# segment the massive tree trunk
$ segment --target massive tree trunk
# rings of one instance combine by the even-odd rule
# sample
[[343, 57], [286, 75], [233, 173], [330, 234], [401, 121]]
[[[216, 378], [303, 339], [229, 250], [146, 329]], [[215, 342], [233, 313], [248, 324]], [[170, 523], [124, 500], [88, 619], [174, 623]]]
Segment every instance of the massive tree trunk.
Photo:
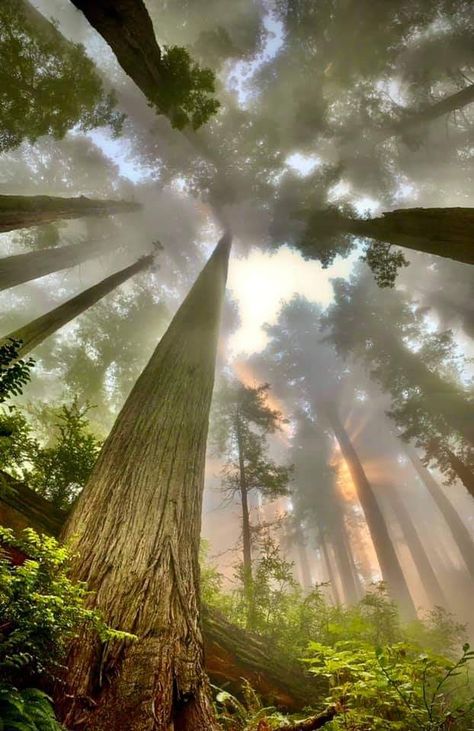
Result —
[[406, 137], [421, 125], [432, 121], [452, 112], [463, 108], [474, 102], [474, 83], [463, 89], [439, 101], [425, 107], [415, 112], [406, 111], [400, 120], [386, 127], [382, 132], [380, 136], [376, 135], [377, 143], [394, 136]]
[[398, 604], [403, 615], [406, 619], [416, 618], [416, 610], [382, 513], [358, 456], [344, 427], [338, 415], [337, 410], [332, 404], [325, 404], [320, 406], [323, 414], [333, 430], [351, 474], [357, 493], [359, 501], [363, 510], [378, 560], [384, 582], [386, 582], [389, 593]]
[[89, 216], [97, 216], [138, 210], [141, 206], [137, 203], [117, 200], [113, 201], [89, 199], [83, 196], [75, 198], [68, 198], [43, 196], [0, 195], [0, 232], [4, 232], [52, 222], [62, 219], [71, 219]]
[[474, 474], [471, 470], [453, 451], [448, 448], [444, 448], [448, 458], [451, 467], [472, 497], [474, 497]]
[[416, 528], [405, 505], [393, 486], [390, 486], [390, 490], [385, 491], [384, 496], [395, 516], [401, 528], [406, 544], [409, 549], [416, 567], [419, 577], [428, 599], [433, 606], [440, 606], [446, 609], [448, 608], [448, 603], [446, 597], [429, 560]]
[[[220, 613], [204, 606], [202, 613], [205, 654], [205, 666], [212, 682], [237, 695], [241, 693], [243, 677], [247, 680], [267, 704], [294, 711], [298, 711], [326, 694], [326, 681], [307, 674], [299, 662], [294, 662], [277, 648], [270, 648], [266, 642], [255, 635], [233, 625]], [[11, 488], [0, 492], [0, 524], [19, 534], [25, 527], [31, 527], [38, 532], [58, 536], [66, 520], [66, 514], [59, 510], [37, 493], [0, 470], [0, 482]], [[28, 556], [15, 553], [16, 564], [22, 563]]]
[[73, 538], [78, 557], [73, 568], [73, 578], [86, 581], [91, 591], [90, 605], [99, 608], [108, 624], [137, 635], [133, 642], [109, 642], [105, 647], [86, 633], [72, 644], [62, 699], [62, 718], [69, 728], [81, 722], [91, 731], [169, 731], [198, 731], [215, 728], [204, 667], [202, 640], [199, 618], [199, 567], [198, 560], [206, 442], [217, 344], [231, 238], [224, 236], [174, 318], [123, 407], [102, 450], [97, 463], [66, 527], [65, 538]]
[[90, 23], [109, 45], [126, 74], [132, 79], [153, 105], [162, 113], [166, 114], [169, 108], [169, 103], [165, 97], [161, 50], [156, 40], [152, 22], [143, 0], [72, 0], [73, 4], [82, 11]]
[[339, 607], [342, 603], [342, 600], [337, 582], [337, 578], [331, 558], [327, 538], [321, 530], [320, 535], [320, 545], [329, 582], [335, 605]]
[[426, 467], [422, 463], [415, 450], [411, 445], [405, 444], [405, 450], [418, 475], [430, 494], [444, 518], [449, 529], [470, 574], [474, 580], [474, 543], [467, 528], [454, 507], [434, 478]]
[[0, 291], [44, 276], [51, 273], [75, 266], [88, 260], [99, 256], [107, 251], [103, 241], [96, 240], [60, 247], [33, 251], [0, 259]]
[[391, 244], [438, 256], [449, 258], [468, 264], [474, 264], [474, 208], [423, 208], [399, 209], [383, 213], [381, 217], [369, 219], [351, 219], [341, 217], [337, 225], [341, 231], [367, 237]]
[[86, 310], [136, 273], [150, 266], [154, 259], [154, 255], [147, 255], [130, 266], [110, 276], [42, 316], [19, 328], [0, 339], [0, 345], [12, 339], [21, 341], [21, 346], [18, 351], [17, 358], [22, 358], [52, 334]]
[[239, 485], [242, 513], [243, 566], [243, 575], [244, 591], [247, 603], [247, 628], [253, 628], [255, 620], [255, 603], [252, 564], [252, 546], [250, 517], [248, 501], [248, 489], [246, 477], [244, 449], [240, 422], [240, 418], [237, 414], [235, 425], [239, 463]]
[[343, 589], [345, 602], [349, 605], [355, 604], [361, 599], [363, 594], [359, 579], [356, 570], [346, 529], [341, 515], [336, 523], [333, 544], [335, 558]]

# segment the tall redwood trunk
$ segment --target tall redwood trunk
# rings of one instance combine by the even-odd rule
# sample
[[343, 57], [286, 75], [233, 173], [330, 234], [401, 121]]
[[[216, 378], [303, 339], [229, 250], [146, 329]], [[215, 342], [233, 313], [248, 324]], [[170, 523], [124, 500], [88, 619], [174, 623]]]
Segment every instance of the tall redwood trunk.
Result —
[[474, 208], [460, 208], [425, 208], [399, 209], [383, 213], [381, 217], [369, 219], [357, 219], [341, 218], [337, 224], [339, 230], [379, 240], [391, 244], [459, 261], [468, 264], [474, 264]]
[[474, 497], [474, 474], [468, 466], [453, 452], [449, 448], [445, 448], [446, 453], [447, 453], [450, 465], [456, 474], [472, 497]]
[[415, 450], [411, 445], [405, 444], [406, 452], [418, 475], [430, 494], [444, 518], [449, 529], [470, 574], [474, 580], [474, 542], [467, 528], [454, 507], [450, 501], [429, 471], [422, 463]]
[[141, 206], [137, 203], [118, 200], [96, 200], [81, 196], [74, 198], [67, 198], [47, 196], [0, 195], [0, 232], [4, 232], [52, 222], [62, 219], [71, 219], [89, 216], [95, 216], [126, 212], [138, 210]]
[[320, 545], [324, 559], [324, 561], [329, 582], [335, 605], [340, 606], [342, 602], [337, 582], [337, 578], [334, 569], [330, 554], [327, 539], [321, 531], [320, 536]]
[[323, 412], [335, 435], [350, 471], [372, 540], [384, 581], [387, 585], [388, 591], [397, 602], [403, 615], [407, 619], [416, 618], [416, 610], [412, 599], [400, 564], [389, 534], [382, 512], [360, 461], [348, 435], [338, 415], [335, 407], [331, 404], [324, 404]]
[[343, 589], [345, 602], [349, 605], [357, 603], [362, 597], [363, 593], [359, 578], [357, 574], [346, 529], [341, 517], [341, 521], [338, 520], [333, 541], [334, 554]]
[[22, 341], [18, 353], [18, 358], [22, 358], [52, 334], [86, 310], [132, 276], [150, 266], [154, 259], [154, 255], [148, 255], [140, 259], [133, 264], [110, 276], [42, 316], [19, 328], [0, 339], [0, 345], [12, 339]]
[[402, 531], [406, 544], [410, 551], [422, 584], [426, 594], [432, 606], [440, 606], [448, 609], [448, 603], [446, 597], [428, 557], [425, 549], [421, 541], [417, 530], [405, 505], [393, 486], [383, 494], [386, 500], [393, 511]]
[[48, 274], [72, 267], [99, 256], [107, 250], [102, 240], [96, 240], [67, 246], [33, 251], [0, 259], [0, 291], [44, 276]]
[[250, 516], [248, 501], [248, 490], [245, 467], [245, 458], [243, 442], [241, 431], [240, 418], [237, 414], [236, 421], [236, 432], [239, 463], [239, 485], [242, 513], [243, 566], [243, 573], [244, 591], [247, 603], [247, 616], [246, 620], [247, 628], [253, 628], [255, 620], [255, 603], [252, 564], [252, 546]]
[[60, 712], [68, 729], [79, 725], [91, 731], [196, 731], [216, 729], [204, 667], [199, 612], [199, 547], [206, 444], [219, 329], [231, 239], [225, 235], [174, 318], [128, 398], [105, 443], [89, 481], [75, 507], [63, 537], [73, 539], [78, 555], [73, 568], [73, 578], [88, 582], [91, 592], [90, 605], [99, 608], [108, 624], [136, 634], [135, 642], [109, 642], [105, 646], [85, 633], [72, 644], [64, 688], [60, 690]]
[[382, 141], [396, 135], [405, 136], [422, 124], [432, 121], [457, 110], [461, 109], [474, 102], [474, 84], [470, 84], [465, 88], [415, 112], [406, 112], [400, 120], [387, 127], [382, 133], [382, 137], [377, 137], [377, 142]]

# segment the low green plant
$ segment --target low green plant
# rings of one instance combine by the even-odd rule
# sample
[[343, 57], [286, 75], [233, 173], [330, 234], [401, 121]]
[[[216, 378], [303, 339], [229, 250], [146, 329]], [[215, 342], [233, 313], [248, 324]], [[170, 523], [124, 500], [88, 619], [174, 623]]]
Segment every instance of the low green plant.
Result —
[[0, 731], [63, 731], [64, 727], [57, 722], [51, 700], [44, 692], [34, 688], [20, 690], [0, 684]]
[[215, 704], [216, 716], [222, 727], [229, 731], [259, 731], [263, 728], [270, 729], [278, 727], [285, 723], [287, 719], [276, 708], [263, 706], [261, 700], [247, 680], [242, 681], [242, 696], [240, 700], [227, 691], [216, 688]]

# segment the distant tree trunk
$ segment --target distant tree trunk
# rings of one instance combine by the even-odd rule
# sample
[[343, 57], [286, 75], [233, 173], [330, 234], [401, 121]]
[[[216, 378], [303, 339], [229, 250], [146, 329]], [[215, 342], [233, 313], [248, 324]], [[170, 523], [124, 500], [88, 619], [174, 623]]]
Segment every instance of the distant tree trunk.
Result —
[[426, 467], [422, 463], [415, 450], [411, 445], [405, 444], [405, 450], [417, 473], [443, 516], [462, 557], [471, 576], [474, 580], [474, 543], [467, 528], [454, 507], [434, 478]]
[[369, 219], [351, 219], [341, 217], [337, 225], [339, 229], [360, 236], [364, 236], [395, 245], [438, 256], [449, 258], [468, 264], [474, 264], [474, 208], [460, 208], [425, 208], [399, 209], [383, 213], [381, 217]]
[[335, 605], [339, 607], [342, 603], [342, 600], [337, 583], [337, 577], [335, 573], [329, 550], [327, 539], [321, 531], [320, 534], [320, 543], [329, 582]]
[[377, 143], [393, 136], [399, 136], [403, 137], [408, 135], [416, 128], [425, 123], [432, 121], [466, 106], [474, 102], [474, 83], [459, 91], [439, 101], [425, 107], [415, 112], [406, 111], [399, 121], [395, 122], [382, 131], [381, 136], [377, 138]]
[[[294, 542], [296, 545], [297, 555], [301, 573], [301, 583], [302, 587], [305, 592], [312, 589], [313, 583], [309, 563], [306, 541], [304, 533], [301, 527], [297, 525], [293, 533]], [[288, 540], [289, 546], [293, 542], [290, 537]]]
[[409, 549], [416, 567], [419, 577], [429, 601], [434, 606], [440, 606], [446, 609], [449, 607], [446, 597], [438, 580], [421, 541], [417, 530], [405, 505], [393, 486], [390, 486], [389, 490], [385, 491], [384, 496], [390, 507], [393, 511], [402, 531], [406, 544]]
[[98, 240], [61, 247], [33, 251], [0, 259], [0, 291], [44, 276], [51, 273], [75, 266], [88, 260], [99, 256], [107, 251], [103, 241]]
[[245, 467], [245, 459], [243, 441], [241, 431], [240, 418], [237, 414], [235, 427], [236, 431], [239, 463], [239, 485], [242, 513], [243, 566], [243, 573], [244, 591], [247, 603], [247, 616], [246, 620], [247, 628], [250, 629], [254, 626], [255, 620], [255, 603], [253, 577], [252, 562], [252, 545], [250, 515], [248, 501], [248, 490]]
[[399, 605], [402, 613], [406, 619], [416, 617], [416, 610], [382, 513], [361, 463], [335, 408], [332, 404], [323, 404], [323, 412], [335, 435], [350, 471], [372, 540], [376, 553], [384, 582], [386, 582], [388, 590]]
[[474, 474], [468, 466], [453, 452], [448, 448], [444, 448], [449, 460], [450, 465], [452, 469], [456, 474], [472, 497], [474, 497]]
[[68, 198], [43, 196], [0, 195], [0, 232], [4, 232], [54, 222], [61, 219], [71, 219], [89, 216], [95, 216], [126, 212], [138, 210], [141, 206], [137, 203], [118, 200], [114, 201], [89, 199], [83, 196], [75, 198]]
[[216, 729], [205, 672], [199, 614], [199, 548], [208, 418], [214, 380], [215, 361], [231, 238], [225, 235], [174, 318], [128, 398], [105, 443], [89, 481], [76, 505], [63, 537], [74, 540], [77, 557], [73, 567], [73, 579], [86, 581], [91, 591], [90, 605], [99, 608], [108, 624], [136, 634], [135, 642], [110, 642], [105, 646], [86, 632], [72, 644], [64, 688], [59, 689], [59, 705], [65, 726], [81, 725], [92, 731], [199, 731]]
[[48, 337], [93, 305], [117, 287], [135, 274], [145, 269], [151, 265], [154, 259], [153, 254], [143, 257], [128, 267], [110, 276], [42, 316], [19, 328], [0, 339], [0, 345], [12, 339], [21, 341], [21, 346], [18, 351], [18, 358], [22, 358], [39, 345]]
[[333, 543], [335, 558], [344, 593], [344, 597], [347, 604], [352, 605], [356, 603], [362, 596], [362, 589], [357, 575], [345, 526], [342, 521], [336, 528]]

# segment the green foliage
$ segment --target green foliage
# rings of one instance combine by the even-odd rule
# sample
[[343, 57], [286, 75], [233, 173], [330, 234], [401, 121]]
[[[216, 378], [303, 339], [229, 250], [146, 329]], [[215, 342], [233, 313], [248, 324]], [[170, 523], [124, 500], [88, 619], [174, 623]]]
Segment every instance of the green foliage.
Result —
[[43, 692], [35, 688], [28, 688], [21, 690], [0, 683], [0, 728], [4, 731], [62, 731], [63, 727], [56, 719], [50, 698]]
[[101, 443], [90, 431], [87, 415], [89, 407], [80, 408], [76, 400], [69, 405], [64, 404], [59, 408], [54, 409], [48, 408], [36, 409], [33, 425], [25, 414], [17, 407], [13, 407], [7, 411], [0, 412], [0, 427], [7, 436], [0, 438], [0, 469], [4, 470], [17, 479], [24, 481], [60, 509], [66, 509], [71, 503], [85, 484], [96, 461]]
[[318, 642], [310, 642], [309, 647], [310, 656], [305, 658], [311, 671], [328, 678], [331, 687], [326, 702], [337, 707], [339, 713], [328, 728], [362, 731], [421, 729], [425, 731], [441, 731], [446, 728], [463, 730], [467, 728], [466, 724], [473, 720], [474, 702], [469, 697], [469, 681], [467, 667], [474, 654], [465, 644], [461, 657], [454, 661], [431, 653], [420, 652], [420, 646], [404, 642], [375, 648], [370, 644], [348, 640], [339, 642], [333, 647], [328, 647]]
[[211, 116], [216, 113], [220, 105], [218, 101], [210, 96], [215, 92], [215, 75], [209, 68], [202, 68], [192, 60], [186, 49], [178, 46], [165, 47], [161, 61], [160, 70], [165, 88], [160, 90], [160, 110], [169, 114], [173, 127], [181, 129], [189, 125], [195, 130], [207, 122]]
[[56, 30], [46, 19], [37, 21], [26, 14], [15, 0], [2, 0], [0, 7], [0, 151], [12, 150], [25, 140], [33, 142], [43, 135], [50, 135], [59, 140], [72, 128], [77, 125], [84, 131], [102, 125], [110, 125], [116, 135], [120, 133], [124, 117], [115, 110], [116, 99], [114, 93], [106, 93], [93, 63], [86, 55], [82, 45], [65, 41]]
[[229, 731], [261, 731], [263, 723], [265, 723], [264, 729], [270, 730], [285, 723], [285, 717], [274, 708], [263, 706], [260, 699], [248, 682], [243, 679], [242, 688], [242, 701], [227, 691], [218, 689], [215, 700], [216, 717], [223, 728]]
[[30, 371], [34, 364], [34, 360], [30, 358], [27, 360], [17, 358], [18, 353], [21, 346], [21, 341], [13, 339], [9, 339], [9, 341], [0, 346], [0, 403], [2, 403], [11, 396], [21, 395], [24, 387], [30, 380]]

